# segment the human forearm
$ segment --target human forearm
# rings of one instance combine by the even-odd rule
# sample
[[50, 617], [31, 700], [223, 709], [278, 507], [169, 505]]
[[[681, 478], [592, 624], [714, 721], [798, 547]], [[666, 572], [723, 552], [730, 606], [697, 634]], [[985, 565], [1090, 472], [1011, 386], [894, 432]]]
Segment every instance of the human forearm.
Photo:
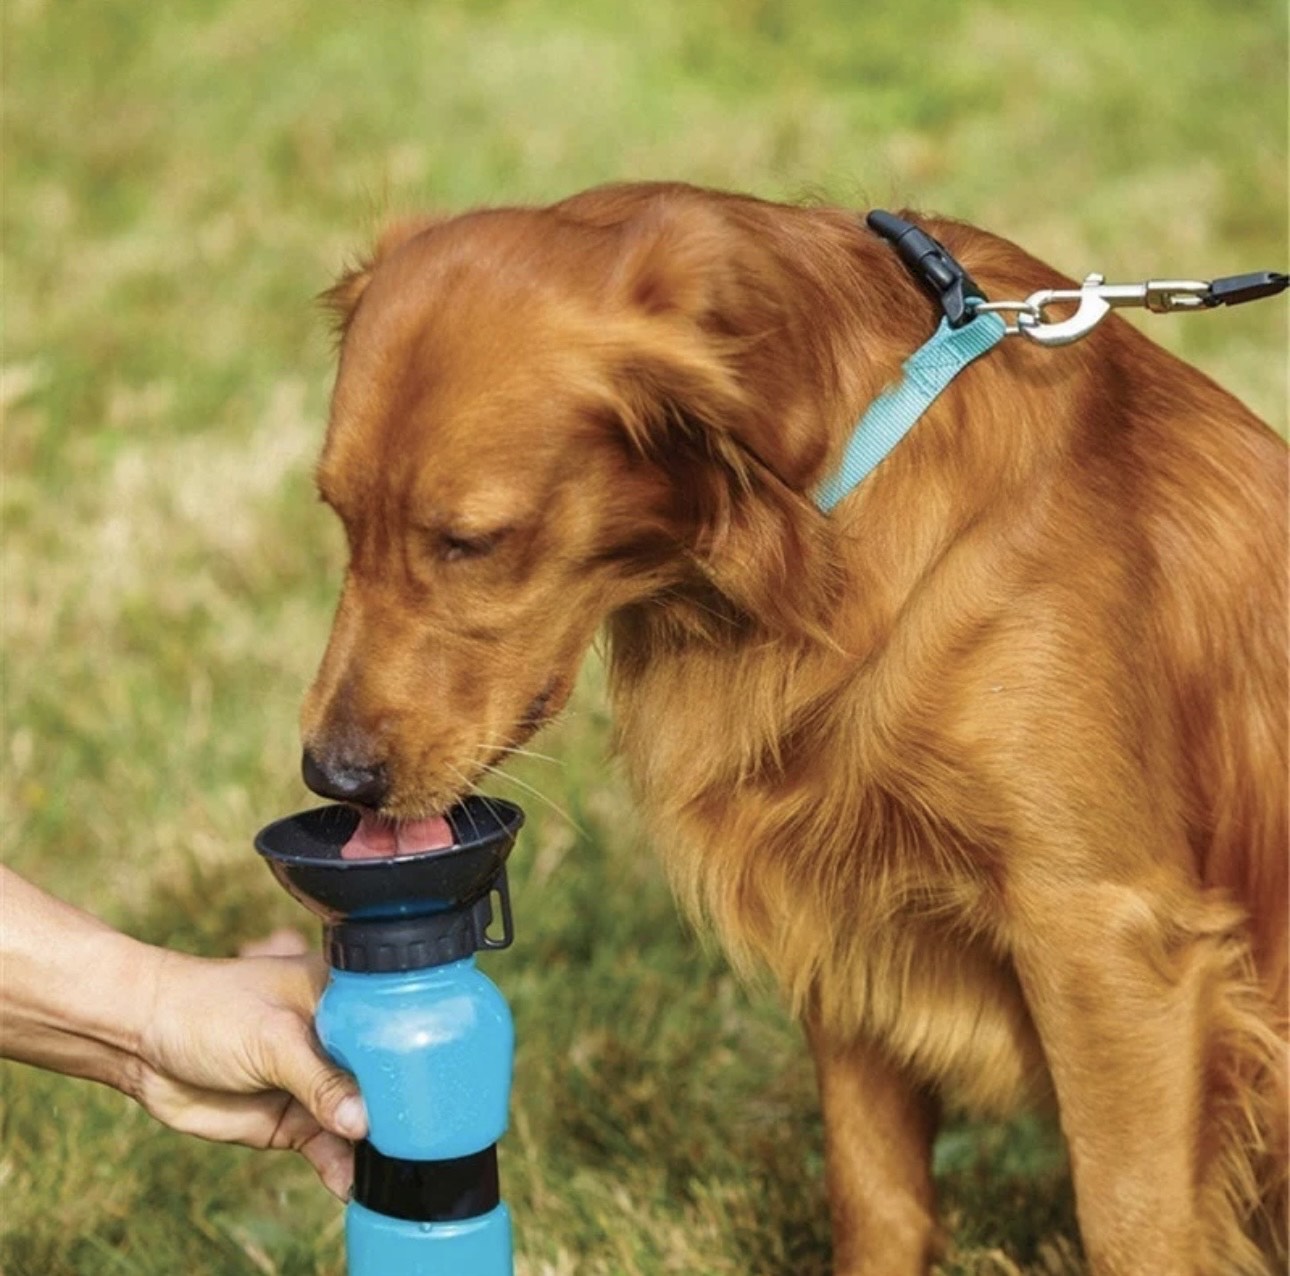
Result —
[[154, 996], [161, 951], [126, 937], [81, 910], [48, 895], [7, 868], [0, 866], [0, 1052], [4, 1057], [103, 1082], [134, 1093], [138, 1069], [138, 1043]]

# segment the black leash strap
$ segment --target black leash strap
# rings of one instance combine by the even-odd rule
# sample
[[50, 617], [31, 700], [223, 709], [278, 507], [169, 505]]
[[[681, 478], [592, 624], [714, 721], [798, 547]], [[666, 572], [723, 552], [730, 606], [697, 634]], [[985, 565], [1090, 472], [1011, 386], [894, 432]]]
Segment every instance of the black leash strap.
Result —
[[1290, 275], [1273, 271], [1264, 271], [1219, 278], [1210, 282], [1208, 293], [1202, 297], [1202, 304], [1210, 308], [1225, 305], [1235, 305], [1277, 295], [1290, 286]]

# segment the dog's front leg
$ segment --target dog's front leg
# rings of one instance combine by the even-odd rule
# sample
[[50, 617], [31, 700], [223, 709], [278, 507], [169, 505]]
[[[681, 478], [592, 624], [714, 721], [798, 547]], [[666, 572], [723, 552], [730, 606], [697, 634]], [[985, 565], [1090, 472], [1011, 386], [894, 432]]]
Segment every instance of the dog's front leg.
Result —
[[924, 1276], [933, 1255], [936, 1235], [930, 1149], [936, 1128], [937, 1104], [874, 1046], [864, 1041], [837, 1042], [817, 1024], [807, 1023], [807, 1033], [815, 1061], [825, 1129], [827, 1186], [831, 1212], [835, 1276]]
[[1202, 1127], [1201, 1094], [1209, 963], [1205, 936], [1171, 930], [1159, 886], [1068, 881], [1055, 891], [1050, 873], [1028, 884], [1020, 874], [1009, 889], [1014, 958], [1023, 990], [1047, 1056], [1070, 1153], [1081, 1233], [1091, 1270], [1097, 1276], [1204, 1276], [1221, 1271], [1203, 1259], [1197, 1219], [1197, 1144]]

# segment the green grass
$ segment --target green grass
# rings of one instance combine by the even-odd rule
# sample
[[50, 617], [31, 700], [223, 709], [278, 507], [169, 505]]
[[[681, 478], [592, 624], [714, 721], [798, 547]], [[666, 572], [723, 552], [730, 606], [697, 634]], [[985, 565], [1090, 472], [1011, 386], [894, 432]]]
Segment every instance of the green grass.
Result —
[[[673, 176], [788, 198], [811, 194], [853, 204], [912, 202], [992, 226], [1074, 274], [1202, 276], [1286, 264], [1286, 12], [1271, 0], [964, 4], [911, 0], [897, 9], [828, 0], [659, 0], [642, 7], [587, 0], [343, 4], [336, 0], [178, 0], [162, 5], [10, 0], [4, 9], [3, 355], [4, 857], [34, 880], [144, 937], [213, 955], [298, 916], [249, 851], [256, 826], [307, 801], [296, 777], [296, 706], [324, 642], [341, 559], [340, 536], [309, 491], [329, 377], [329, 338], [310, 301], [389, 210], [546, 198], [614, 177]], [[503, 1178], [517, 1221], [522, 1276], [825, 1273], [820, 1124], [805, 1050], [769, 994], [736, 986], [720, 959], [681, 927], [610, 760], [598, 667], [590, 666], [570, 716], [539, 745], [563, 764], [528, 763], [516, 773], [570, 813], [577, 828], [536, 801], [513, 870], [520, 939], [488, 967], [515, 1006], [521, 1044]], [[9, 1276], [340, 1273], [339, 1211], [294, 1160], [208, 1145], [167, 1133], [107, 1091], [5, 1065], [0, 1266]], [[1023, 1121], [1009, 1127], [952, 1125], [937, 1148], [940, 1191], [954, 1240], [943, 1273], [1078, 1272], [1063, 1154], [1049, 1126]], [[1276, 301], [1229, 313], [1141, 320], [1158, 339], [1208, 371], [1285, 431], [1286, 305]]]

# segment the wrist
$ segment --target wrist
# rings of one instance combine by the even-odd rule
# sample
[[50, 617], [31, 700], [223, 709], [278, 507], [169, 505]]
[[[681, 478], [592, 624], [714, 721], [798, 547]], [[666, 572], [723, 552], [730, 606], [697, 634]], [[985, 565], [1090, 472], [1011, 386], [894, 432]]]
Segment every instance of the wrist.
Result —
[[110, 1075], [98, 1078], [141, 1103], [155, 1062], [148, 1056], [148, 1044], [159, 1009], [164, 981], [163, 968], [172, 955], [163, 949], [109, 930], [98, 944], [101, 975], [95, 982], [99, 996], [92, 998], [96, 1004], [82, 1003], [77, 1011], [82, 1028], [109, 1056]]
[[149, 1026], [155, 1014], [162, 983], [162, 969], [168, 957], [166, 950], [115, 932], [108, 932], [99, 946], [102, 975], [98, 982], [102, 996], [97, 1011], [84, 1006], [81, 1012], [97, 1039], [132, 1057], [141, 1058]]

